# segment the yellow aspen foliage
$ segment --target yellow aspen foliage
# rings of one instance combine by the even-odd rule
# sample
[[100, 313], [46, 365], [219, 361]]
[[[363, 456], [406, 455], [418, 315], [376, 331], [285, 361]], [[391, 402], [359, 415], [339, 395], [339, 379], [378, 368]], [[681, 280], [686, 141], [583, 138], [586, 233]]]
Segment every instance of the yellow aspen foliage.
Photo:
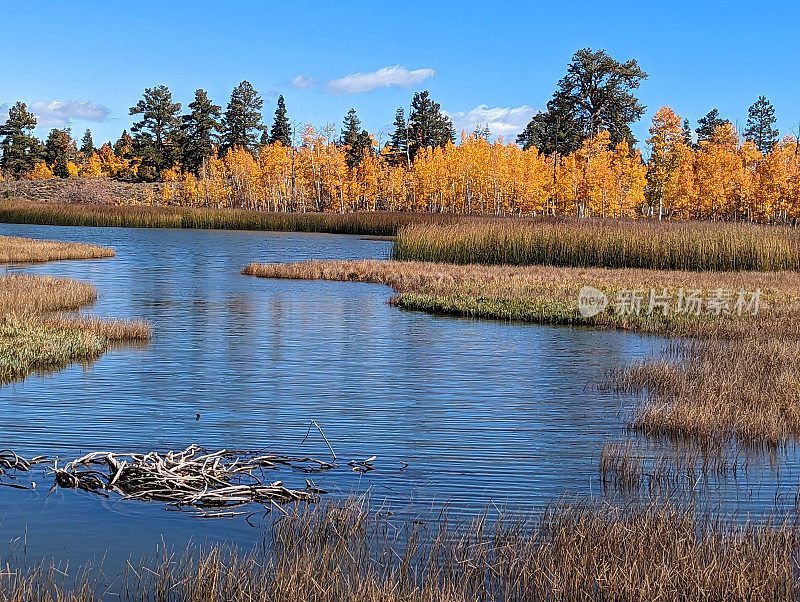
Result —
[[79, 175], [83, 177], [99, 177], [103, 175], [102, 170], [102, 164], [99, 156], [97, 153], [93, 153], [83, 165], [80, 170]]
[[[399, 161], [389, 144], [379, 150], [374, 137], [357, 161], [348, 161], [348, 147], [338, 144], [334, 126], [319, 129], [308, 124], [301, 130], [299, 147], [268, 144], [252, 152], [239, 148], [229, 149], [224, 155], [212, 154], [192, 173], [177, 166], [160, 174], [163, 184], [155, 200], [151, 191], [145, 202], [216, 208], [240, 208], [265, 211], [340, 212], [389, 210], [486, 215], [565, 215], [585, 217], [645, 217], [677, 219], [721, 219], [766, 222], [800, 220], [800, 149], [795, 138], [787, 137], [765, 155], [751, 142], [742, 142], [731, 123], [721, 126], [695, 149], [685, 138], [679, 114], [664, 106], [654, 116], [647, 143], [649, 152], [646, 164], [639, 149], [631, 149], [626, 141], [613, 146], [609, 133], [601, 130], [570, 155], [544, 155], [534, 148], [523, 150], [519, 145], [463, 133], [460, 143], [419, 149], [413, 162]], [[80, 164], [67, 163], [69, 176], [154, 179], [155, 173], [129, 147], [120, 155], [107, 143]], [[25, 178], [50, 178], [54, 176], [45, 164], [39, 164]]]
[[56, 177], [48, 166], [43, 162], [39, 162], [35, 164], [34, 168], [23, 175], [23, 178], [29, 180], [35, 180], [52, 179]]
[[690, 191], [686, 187], [693, 157], [690, 149], [685, 141], [680, 117], [670, 107], [663, 107], [655, 114], [650, 131], [651, 137], [646, 141], [652, 150], [647, 166], [647, 196], [650, 214], [660, 217], [666, 212], [670, 214], [677, 213], [688, 217]]

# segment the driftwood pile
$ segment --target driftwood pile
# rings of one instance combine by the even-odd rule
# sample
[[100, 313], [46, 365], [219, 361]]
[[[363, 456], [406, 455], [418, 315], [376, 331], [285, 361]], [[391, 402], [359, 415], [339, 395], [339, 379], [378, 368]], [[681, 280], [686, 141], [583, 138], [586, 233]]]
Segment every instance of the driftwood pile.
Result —
[[[276, 505], [291, 502], [314, 502], [325, 492], [306, 477], [304, 489], [289, 489], [279, 480], [267, 479], [267, 471], [283, 467], [314, 473], [335, 468], [337, 460], [335, 452], [317, 422], [311, 421], [303, 442], [309, 437], [312, 427], [317, 429], [330, 450], [333, 460], [329, 462], [309, 457], [296, 457], [247, 451], [222, 450], [211, 453], [194, 444], [180, 452], [155, 453], [127, 453], [93, 452], [59, 466], [59, 461], [40, 456], [28, 460], [9, 450], [0, 450], [0, 485], [24, 489], [30, 488], [18, 482], [5, 482], [1, 478], [7, 471], [28, 472], [36, 464], [45, 465], [45, 474], [53, 474], [55, 482], [50, 491], [57, 487], [90, 491], [106, 497], [116, 494], [123, 500], [159, 501], [206, 516], [231, 515], [230, 508], [253, 503]], [[347, 464], [355, 473], [374, 471], [376, 456], [361, 461], [353, 460]], [[37, 488], [32, 481], [31, 488]]]
[[94, 452], [72, 461], [62, 467], [54, 466], [55, 481], [58, 486], [89, 491], [106, 491], [117, 492], [125, 499], [133, 499], [168, 502], [173, 504], [205, 508], [241, 505], [252, 502], [271, 502], [314, 501], [320, 492], [308, 480], [306, 490], [290, 490], [280, 481], [271, 482], [263, 480], [264, 470], [290, 464], [296, 459], [274, 455], [255, 455], [251, 453], [223, 450], [207, 454], [198, 446], [193, 445], [181, 452], [169, 452], [162, 456], [155, 452], [144, 454], [116, 454], [108, 452]]
[[[180, 452], [136, 454], [130, 453], [92, 452], [60, 466], [58, 459], [51, 462], [44, 455], [28, 460], [9, 450], [0, 450], [0, 478], [8, 471], [29, 472], [34, 464], [45, 464], [45, 473], [52, 473], [55, 481], [51, 490], [57, 487], [89, 491], [108, 497], [112, 494], [118, 494], [122, 500], [128, 499], [165, 502], [180, 508], [200, 510], [207, 509], [222, 510], [251, 503], [275, 505], [292, 502], [314, 502], [327, 491], [320, 489], [309, 479], [305, 479], [305, 488], [298, 490], [287, 488], [281, 481], [266, 479], [266, 471], [284, 466], [310, 473], [334, 468], [335, 464], [307, 457], [296, 457], [240, 451], [224, 450], [208, 453], [195, 444]], [[0, 481], [0, 485], [22, 489], [30, 488], [17, 482]]]

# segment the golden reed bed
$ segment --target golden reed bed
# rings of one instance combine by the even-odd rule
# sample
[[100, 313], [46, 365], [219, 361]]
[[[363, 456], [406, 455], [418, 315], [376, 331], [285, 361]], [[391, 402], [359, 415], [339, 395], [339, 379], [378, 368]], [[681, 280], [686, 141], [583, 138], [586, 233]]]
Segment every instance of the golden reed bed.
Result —
[[279, 602], [457, 602], [480, 600], [597, 600], [627, 602], [662, 600], [788, 601], [800, 598], [800, 529], [790, 522], [736, 524], [695, 514], [692, 510], [665, 504], [619, 509], [605, 505], [559, 504], [539, 513], [517, 517], [497, 516], [497, 510], [466, 525], [445, 518], [427, 522], [375, 515], [357, 500], [341, 505], [303, 506], [282, 517], [267, 533], [268, 544], [247, 552], [219, 545], [203, 548], [193, 544], [182, 551], [162, 550], [149, 559], [131, 561], [120, 576], [69, 567], [67, 573], [45, 566], [38, 570], [0, 572], [0, 598], [8, 600], [98, 600], [104, 591], [124, 599], [187, 602], [268, 600]]
[[0, 263], [16, 263], [43, 262], [57, 260], [64, 260], [87, 259], [113, 257], [115, 254], [114, 250], [100, 246], [81, 243], [70, 242], [48, 241], [17, 237], [5, 236], [0, 236]]

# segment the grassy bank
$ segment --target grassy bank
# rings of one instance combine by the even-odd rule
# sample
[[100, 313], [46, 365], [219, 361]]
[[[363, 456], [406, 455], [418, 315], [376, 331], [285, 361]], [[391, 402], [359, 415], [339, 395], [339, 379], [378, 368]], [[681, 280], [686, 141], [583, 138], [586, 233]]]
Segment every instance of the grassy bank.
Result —
[[575, 267], [633, 268], [698, 271], [777, 270], [800, 270], [800, 231], [786, 227], [771, 227], [743, 224], [696, 222], [662, 222], [619, 220], [542, 220], [508, 219], [504, 220], [472, 220], [455, 223], [411, 224], [399, 230], [392, 256], [398, 260], [439, 262], [459, 264], [548, 265]]
[[[648, 434], [696, 438], [720, 443], [732, 437], [746, 445], [779, 445], [800, 438], [800, 304], [800, 275], [796, 272], [672, 272], [629, 269], [565, 268], [546, 266], [517, 267], [369, 261], [315, 261], [289, 264], [250, 264], [242, 273], [264, 277], [371, 282], [389, 285], [399, 293], [392, 302], [401, 307], [451, 315], [523, 321], [532, 323], [581, 325], [683, 337], [673, 344], [673, 354], [637, 363], [612, 375], [612, 387], [642, 395], [644, 401], [631, 418], [631, 427]], [[651, 289], [672, 294], [681, 289], [762, 291], [758, 315], [665, 315], [657, 310], [651, 315], [619, 315], [613, 306], [614, 291]], [[607, 309], [594, 317], [582, 317], [577, 306], [578, 291], [586, 284], [605, 292], [612, 302]]]
[[[796, 600], [800, 593], [800, 529], [791, 523], [737, 525], [696, 515], [690, 510], [665, 504], [621, 509], [589, 504], [557, 505], [539, 513], [512, 519], [482, 517], [469, 525], [456, 526], [445, 519], [427, 524], [381, 518], [353, 503], [343, 506], [307, 507], [281, 519], [270, 532], [268, 546], [247, 552], [221, 547], [189, 548], [182, 553], [165, 551], [144, 562], [130, 562], [128, 570], [107, 589], [122, 599], [177, 601], [268, 600], [286, 602], [342, 600], [363, 602], [505, 600]], [[106, 589], [98, 574], [85, 570], [65, 577], [54, 570], [0, 572], [0, 598], [15, 600], [92, 600]], [[63, 585], [74, 578], [78, 583]]]
[[168, 206], [100, 205], [2, 200], [0, 204], [0, 223], [17, 223], [51, 225], [207, 229], [301, 232], [394, 236], [400, 227], [417, 222], [449, 221], [456, 218], [424, 214], [387, 212], [335, 213], [282, 213], [251, 211], [236, 209], [211, 209]]
[[[92, 304], [98, 295], [92, 285], [70, 279], [21, 274], [11, 274], [0, 277], [0, 385], [25, 377], [37, 371], [57, 369], [73, 362], [96, 358], [116, 342], [148, 340], [150, 336], [150, 327], [141, 321], [111, 320], [64, 314]], [[71, 259], [114, 256], [112, 250], [90, 245], [0, 237], [0, 257], [13, 257], [16, 262], [44, 261], [50, 259]]]
[[[771, 273], [708, 273], [665, 272], [646, 270], [611, 270], [595, 268], [580, 269], [545, 266], [526, 267], [440, 264], [427, 262], [357, 260], [353, 261], [313, 261], [282, 264], [250, 264], [243, 269], [243, 274], [269, 278], [312, 279], [380, 283], [391, 287], [398, 293], [391, 302], [400, 307], [456, 316], [520, 321], [543, 324], [580, 325], [686, 336], [718, 332], [721, 322], [746, 322], [750, 318], [731, 315], [716, 316], [668, 313], [656, 309], [649, 315], [644, 311], [637, 315], [623, 315], [615, 310], [615, 296], [629, 290], [643, 291], [642, 307], [647, 311], [650, 288], [676, 296], [679, 290], [699, 289], [706, 292], [718, 289], [761, 291], [762, 306], [767, 308], [779, 302], [782, 306], [800, 297], [800, 275], [793, 272]], [[580, 314], [577, 302], [579, 291], [588, 284], [607, 294], [610, 303], [604, 312], [590, 318]]]
[[126, 320], [103, 320], [99, 318], [56, 313], [76, 309], [91, 304], [96, 298], [96, 291], [91, 285], [69, 279], [44, 276], [11, 275], [0, 277], [0, 385], [25, 377], [34, 372], [57, 369], [74, 362], [97, 358], [113, 344], [119, 342], [147, 341], [150, 337], [150, 328], [145, 322]]

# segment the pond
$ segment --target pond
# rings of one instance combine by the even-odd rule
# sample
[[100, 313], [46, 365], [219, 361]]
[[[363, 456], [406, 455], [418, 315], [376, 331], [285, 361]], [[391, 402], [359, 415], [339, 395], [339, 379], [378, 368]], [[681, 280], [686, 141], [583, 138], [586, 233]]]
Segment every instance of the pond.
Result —
[[[596, 390], [607, 369], [659, 352], [664, 340], [625, 333], [466, 320], [403, 311], [388, 305], [391, 289], [371, 284], [272, 280], [241, 276], [240, 269], [250, 261], [277, 262], [313, 259], [387, 258], [391, 242], [338, 235], [1, 225], [0, 234], [88, 242], [115, 248], [116, 258], [7, 267], [8, 271], [65, 276], [94, 283], [100, 297], [86, 312], [102, 316], [142, 318], [153, 324], [153, 342], [143, 347], [113, 349], [95, 361], [0, 388], [0, 445], [27, 456], [45, 454], [68, 460], [90, 451], [136, 452], [178, 450], [195, 443], [210, 449], [254, 449], [331, 458], [327, 445], [314, 430], [303, 443], [311, 419], [319, 423], [339, 458], [339, 467], [313, 477], [315, 484], [337, 496], [368, 494], [373, 503], [386, 503], [396, 512], [450, 509], [455, 512], [476, 512], [491, 504], [525, 510], [566, 496], [603, 495], [596, 467], [605, 441], [626, 437], [623, 429], [634, 400]], [[49, 490], [49, 479], [30, 492], [0, 487], [0, 541], [33, 559], [49, 556], [70, 559], [72, 564], [101, 559], [112, 572], [126, 558], [151, 553], [161, 542], [181, 548], [189, 541], [227, 541], [247, 548], [263, 536], [242, 518], [205, 520], [167, 509], [163, 504], [110, 500], [85, 492]], [[758, 509], [774, 502], [779, 483], [797, 484], [792, 473], [775, 474], [767, 462], [750, 477], [723, 486], [711, 496], [721, 504]], [[306, 474], [286, 469], [275, 474], [290, 487], [303, 488]], [[375, 471], [359, 474], [345, 464], [375, 455]]]

